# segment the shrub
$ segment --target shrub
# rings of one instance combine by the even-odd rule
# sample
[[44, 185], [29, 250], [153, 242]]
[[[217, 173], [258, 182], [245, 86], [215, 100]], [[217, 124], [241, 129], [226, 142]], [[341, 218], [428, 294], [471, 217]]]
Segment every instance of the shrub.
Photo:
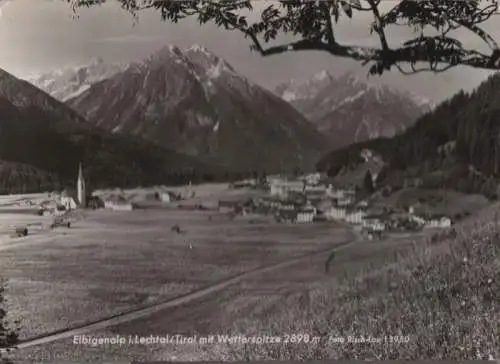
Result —
[[[5, 308], [5, 299], [4, 295], [5, 289], [5, 282], [0, 279], [0, 364], [8, 364], [12, 363], [6, 356], [8, 353], [9, 348], [13, 348], [18, 342], [18, 329], [11, 328], [7, 319], [7, 311]], [[13, 323], [17, 326], [18, 322]], [[2, 350], [7, 349], [7, 352]]]

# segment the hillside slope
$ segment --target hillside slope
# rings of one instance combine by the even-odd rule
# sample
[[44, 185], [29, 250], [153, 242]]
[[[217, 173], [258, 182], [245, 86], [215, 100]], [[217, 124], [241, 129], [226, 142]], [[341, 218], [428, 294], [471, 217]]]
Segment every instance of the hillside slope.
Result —
[[84, 165], [86, 176], [94, 187], [163, 183], [179, 180], [181, 171], [197, 170], [201, 173], [208, 172], [209, 167], [189, 157], [130, 138], [116, 135], [94, 127], [73, 110], [27, 82], [21, 80], [0, 69], [0, 160], [28, 165], [57, 176], [62, 181], [74, 181], [80, 160]]
[[395, 138], [383, 138], [353, 145], [347, 148], [329, 153], [316, 165], [320, 170], [327, 171], [334, 176], [343, 166], [363, 163], [359, 153], [365, 148], [377, 152], [387, 164], [386, 177], [401, 180], [407, 178], [421, 178], [423, 183], [431, 187], [452, 187], [465, 192], [480, 192], [493, 196], [497, 194], [497, 186], [500, 175], [500, 147], [499, 143], [500, 127], [498, 120], [500, 113], [500, 74], [491, 77], [471, 93], [460, 92], [449, 100], [442, 103], [433, 111], [420, 118], [414, 126]]
[[251, 82], [237, 73], [231, 65], [204, 48], [195, 46], [183, 51], [176, 47], [170, 46], [160, 50], [141, 63], [136, 64], [106, 80], [93, 85], [80, 95], [67, 101], [68, 105], [84, 116], [93, 124], [118, 134], [140, 137], [155, 144], [210, 161], [217, 161], [231, 169], [279, 171], [295, 168], [311, 169], [327, 146], [325, 138], [294, 108], [270, 92]]

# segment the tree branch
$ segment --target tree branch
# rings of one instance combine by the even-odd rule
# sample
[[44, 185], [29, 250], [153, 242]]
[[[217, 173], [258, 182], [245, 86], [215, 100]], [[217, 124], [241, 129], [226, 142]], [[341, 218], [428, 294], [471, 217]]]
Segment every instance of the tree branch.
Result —
[[[500, 47], [493, 37], [483, 30], [479, 25], [497, 13], [497, 0], [489, 0], [491, 5], [484, 5], [478, 0], [459, 1], [453, 0], [398, 0], [397, 4], [385, 14], [381, 15], [378, 7], [382, 0], [365, 0], [370, 7], [362, 6], [360, 1], [352, 0], [322, 0], [314, 3], [310, 0], [279, 0], [282, 9], [277, 9], [274, 4], [269, 6], [262, 12], [260, 21], [249, 25], [240, 10], [252, 10], [252, 0], [118, 0], [123, 8], [134, 14], [145, 9], [159, 9], [164, 20], [168, 19], [174, 22], [190, 16], [196, 16], [201, 25], [210, 21], [229, 30], [237, 30], [251, 40], [251, 48], [257, 51], [263, 56], [270, 56], [293, 51], [321, 51], [337, 57], [349, 58], [365, 65], [371, 64], [370, 73], [382, 73], [394, 66], [402, 71], [400, 64], [408, 63], [414, 72], [426, 70], [438, 72], [460, 65], [478, 68], [496, 70], [500, 69]], [[381, 47], [368, 47], [340, 44], [335, 37], [333, 20], [337, 21], [340, 15], [339, 2], [346, 16], [352, 17], [352, 10], [361, 11], [372, 11], [375, 19], [372, 30], [376, 32], [380, 40]], [[447, 35], [452, 31], [463, 27], [480, 37], [492, 50], [492, 54], [487, 55], [476, 50], [466, 49], [459, 40]], [[387, 26], [400, 24], [413, 28], [421, 33], [417, 37], [402, 44], [399, 48], [391, 49], [388, 43], [386, 32]], [[268, 43], [283, 34], [291, 34], [299, 40], [290, 43], [265, 47], [264, 43]], [[103, 4], [107, 0], [64, 0], [72, 4], [73, 9]], [[434, 28], [440, 34], [436, 36], [424, 36], [424, 28]], [[423, 62], [430, 64], [428, 68], [415, 69], [415, 65]], [[444, 68], [437, 67], [445, 64]]]

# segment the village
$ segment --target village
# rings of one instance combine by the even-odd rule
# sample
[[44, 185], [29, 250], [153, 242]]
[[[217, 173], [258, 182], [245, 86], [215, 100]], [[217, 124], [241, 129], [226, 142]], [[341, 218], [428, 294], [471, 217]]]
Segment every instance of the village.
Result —
[[[359, 185], [343, 184], [319, 174], [270, 175], [227, 183], [187, 184], [178, 186], [160, 186], [99, 190], [86, 183], [84, 165], [76, 168], [74, 188], [27, 195], [0, 196], [0, 213], [2, 228], [0, 232], [1, 273], [16, 289], [10, 296], [12, 301], [11, 312], [23, 320], [23, 340], [68, 328], [68, 323], [88, 322], [112, 316], [139, 306], [158, 304], [195, 292], [208, 286], [217, 287], [221, 280], [234, 281], [234, 277], [249, 277], [256, 271], [254, 288], [246, 290], [244, 283], [228, 287], [242, 297], [228, 319], [233, 320], [252, 299], [262, 301], [263, 294], [276, 293], [278, 287], [292, 291], [349, 268], [354, 260], [360, 267], [373, 259], [409, 245], [421, 236], [434, 238], [454, 231], [451, 218], [421, 214], [422, 207], [417, 204], [405, 208], [393, 203], [382, 204], [375, 194], [369, 194]], [[149, 327], [150, 318], [133, 321], [117, 328], [117, 332], [138, 331]], [[151, 318], [163, 328], [171, 328], [171, 317], [165, 313]], [[224, 307], [226, 297], [214, 291], [212, 298], [219, 307]], [[278, 274], [258, 275], [276, 266], [283, 270]], [[304, 283], [304, 271], [310, 267], [311, 275]], [[281, 299], [281, 292], [272, 297]], [[1, 235], [10, 231], [11, 237]], [[225, 309], [220, 315], [228, 317]]]
[[[231, 219], [250, 214], [271, 217], [276, 223], [294, 224], [340, 222], [360, 231], [368, 240], [381, 239], [392, 233], [411, 232], [419, 231], [425, 228], [448, 228], [453, 224], [450, 217], [433, 214], [416, 214], [413, 205], [403, 209], [392, 206], [382, 206], [374, 202], [371, 197], [361, 193], [359, 186], [349, 185], [334, 188], [326, 177], [316, 173], [296, 177], [268, 176], [259, 180], [246, 180], [233, 183], [228, 187], [233, 190], [245, 188], [261, 192], [253, 196], [243, 199], [220, 200], [209, 202], [202, 200], [193, 205], [178, 204], [177, 207], [216, 211]], [[78, 208], [97, 209], [108, 209], [114, 211], [132, 211], [148, 203], [171, 204], [186, 200], [194, 200], [196, 195], [190, 184], [176, 191], [164, 187], [156, 187], [145, 193], [126, 192], [120, 189], [98, 193], [87, 192], [81, 164], [74, 192], [66, 190], [59, 193], [55, 192], [47, 193], [45, 198], [36, 203], [29, 199], [19, 200], [18, 205], [36, 207], [39, 215], [55, 217], [51, 228], [62, 226], [70, 227], [71, 212]], [[16, 227], [16, 235], [23, 236], [28, 234], [27, 227]]]
[[[425, 228], [449, 228], [453, 224], [448, 216], [427, 213], [423, 217], [415, 213], [413, 206], [409, 206], [406, 210], [398, 209], [392, 206], [378, 206], [372, 203], [369, 198], [360, 198], [357, 186], [351, 185], [338, 188], [333, 188], [331, 184], [323, 183], [321, 174], [317, 173], [291, 179], [287, 179], [277, 176], [267, 178], [265, 186], [268, 196], [256, 199], [245, 205], [254, 207], [252, 212], [257, 212], [274, 215], [276, 221], [286, 223], [309, 223], [335, 221], [350, 225], [369, 239], [380, 239], [391, 233], [420, 231]], [[243, 214], [250, 211], [247, 209], [238, 208]], [[255, 181], [248, 181], [247, 184], [255, 184]]]

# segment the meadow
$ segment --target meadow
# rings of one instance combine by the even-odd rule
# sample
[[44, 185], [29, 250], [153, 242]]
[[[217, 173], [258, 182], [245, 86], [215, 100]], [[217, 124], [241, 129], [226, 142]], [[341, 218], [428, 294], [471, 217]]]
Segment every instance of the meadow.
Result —
[[[216, 212], [186, 210], [168, 206], [121, 212], [106, 210], [86, 211], [83, 218], [75, 222], [70, 229], [62, 228], [40, 232], [35, 235], [13, 241], [5, 241], [0, 244], [0, 276], [7, 280], [8, 313], [22, 322], [20, 339], [23, 339], [103, 317], [136, 307], [166, 300], [186, 293], [241, 272], [333, 245], [337, 242], [347, 240], [345, 228], [330, 225], [314, 226], [286, 226], [267, 220], [250, 222], [245, 218], [231, 220]], [[5, 225], [12, 215], [0, 213], [0, 219]], [[180, 226], [181, 234], [170, 230], [175, 225]], [[15, 215], [15, 222], [19, 223], [20, 215]], [[210, 215], [218, 217], [209, 219]]]

